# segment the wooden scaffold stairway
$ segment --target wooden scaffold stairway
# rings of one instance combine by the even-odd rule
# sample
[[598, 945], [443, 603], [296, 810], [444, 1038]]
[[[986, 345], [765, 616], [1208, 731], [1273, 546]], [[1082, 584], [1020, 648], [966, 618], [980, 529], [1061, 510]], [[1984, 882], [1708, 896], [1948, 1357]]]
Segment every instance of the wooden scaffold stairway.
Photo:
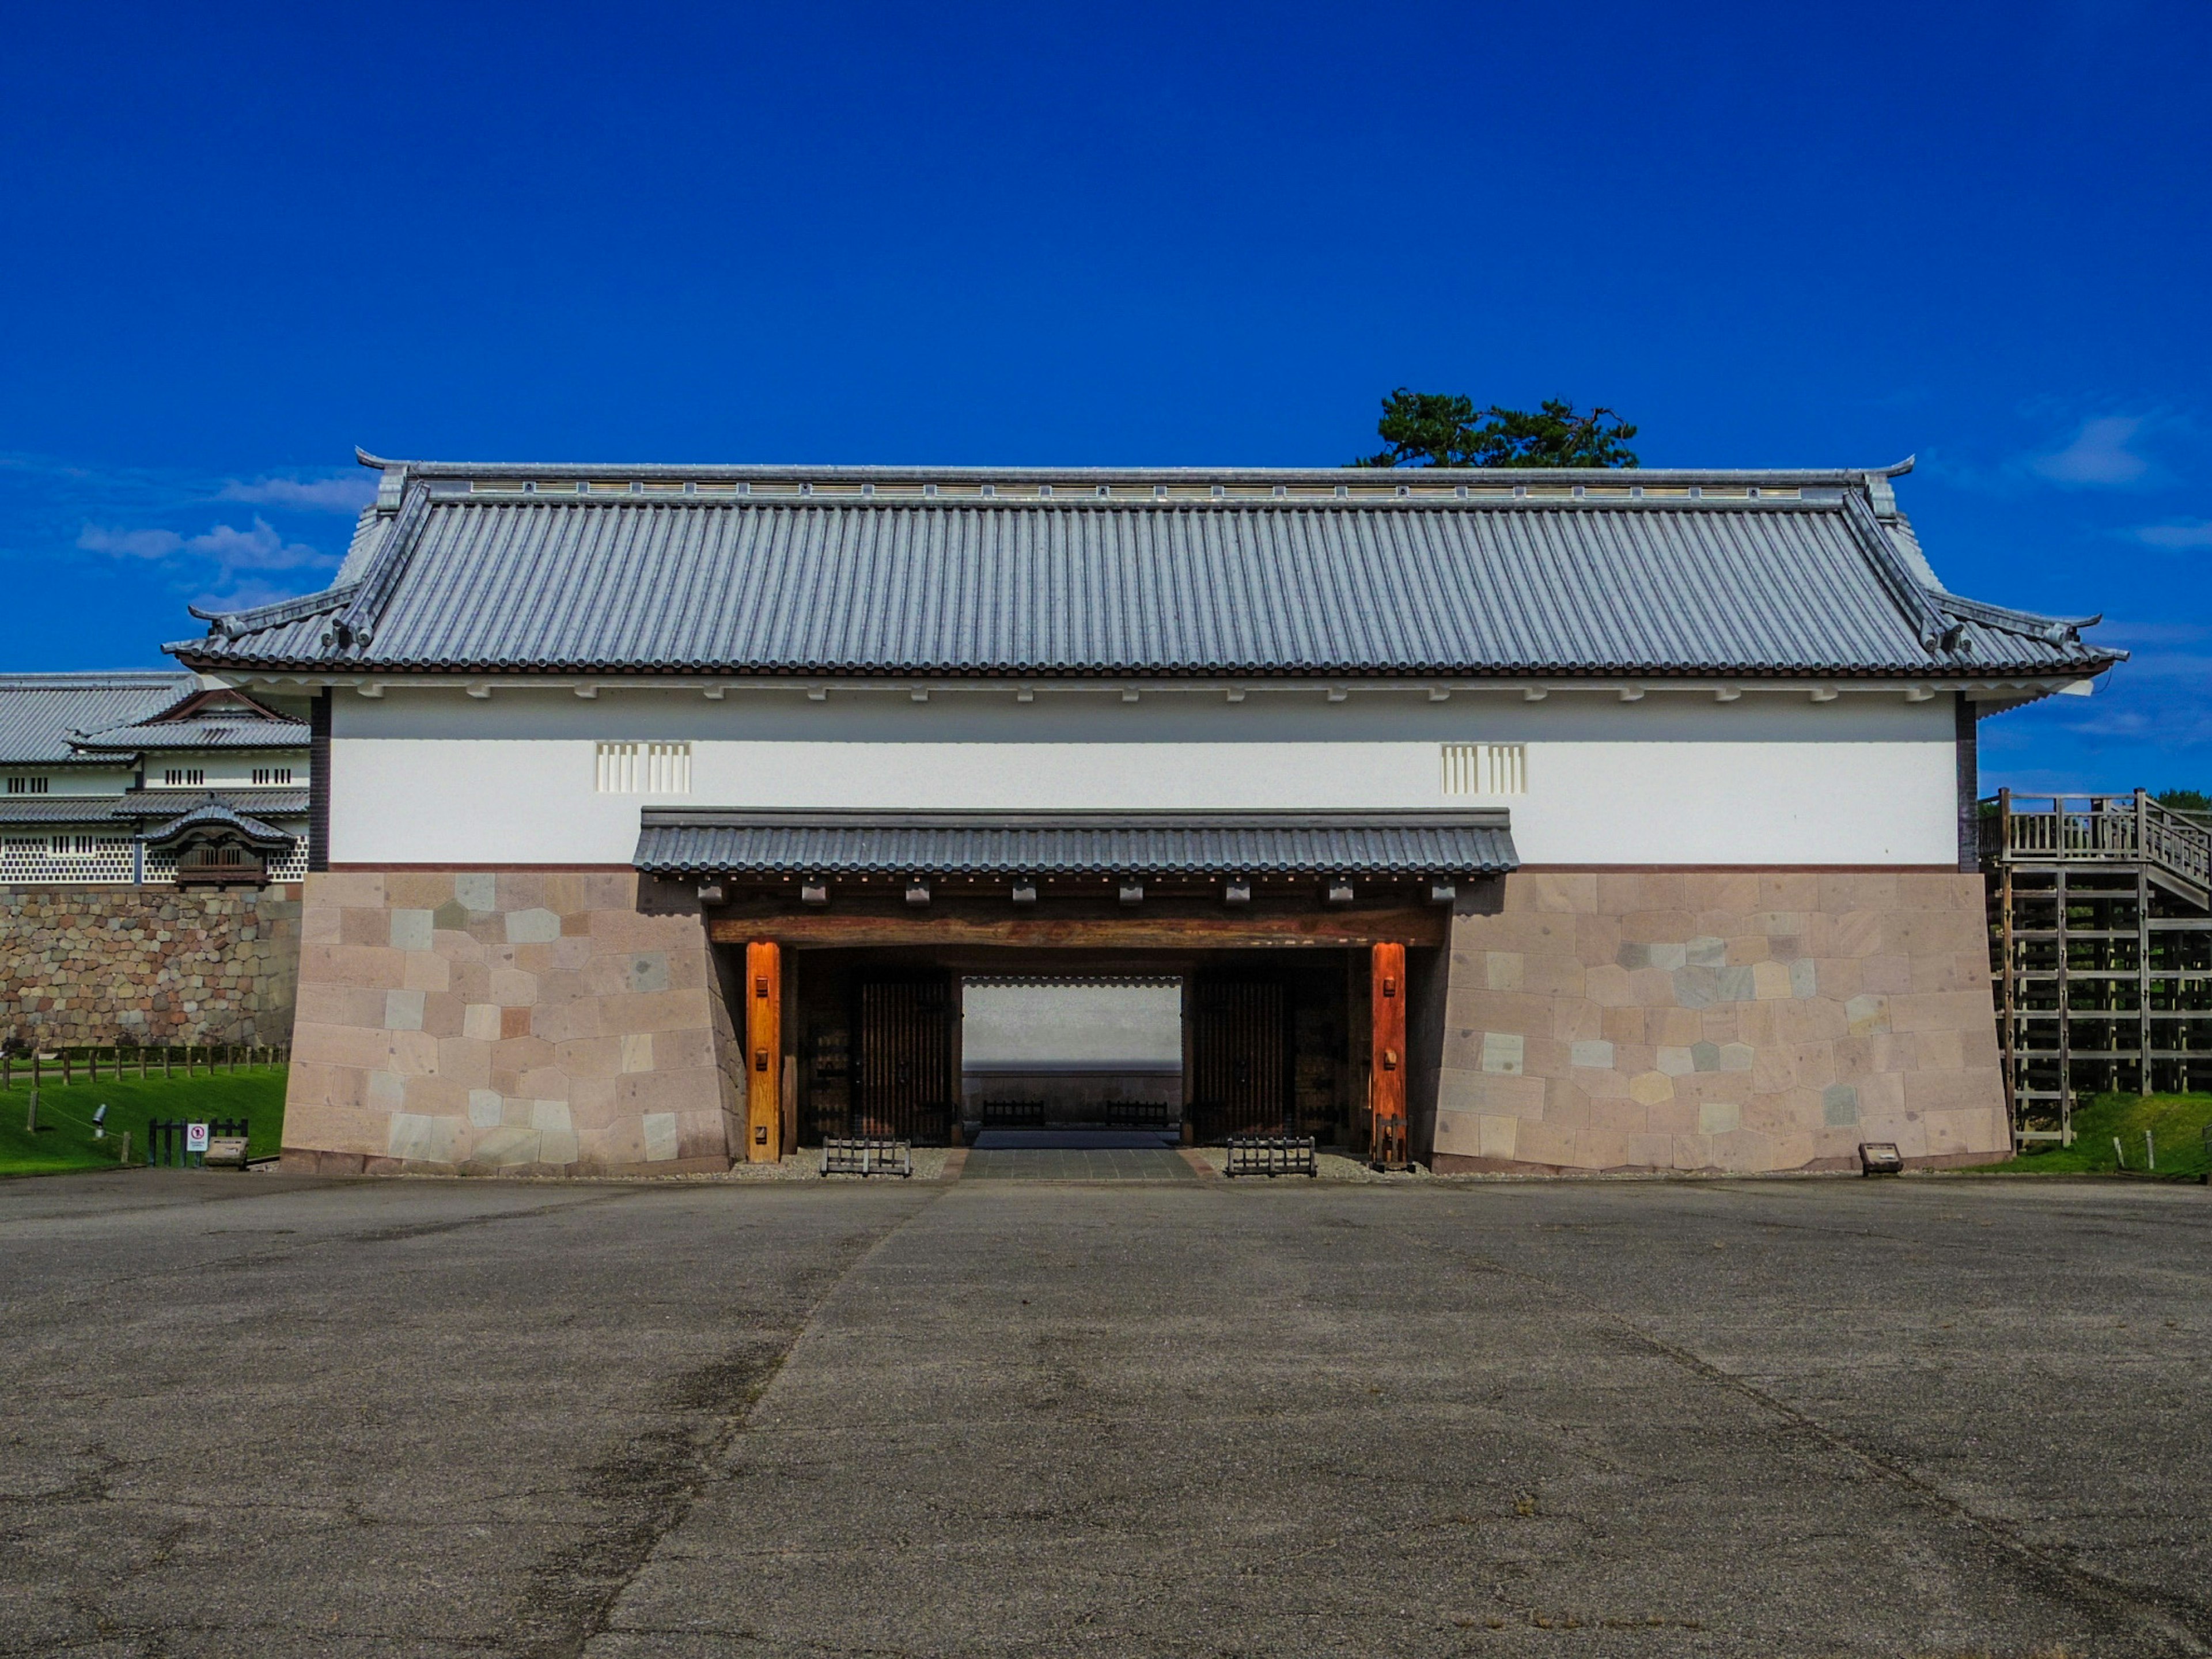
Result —
[[2048, 1139], [2070, 1143], [2072, 1108], [2078, 1092], [2133, 1091], [2144, 1094], [2212, 1088], [2212, 826], [2164, 806], [2146, 795], [2025, 796], [2005, 791], [1981, 803], [1980, 852], [1987, 884], [1997, 1022], [2016, 1143]]

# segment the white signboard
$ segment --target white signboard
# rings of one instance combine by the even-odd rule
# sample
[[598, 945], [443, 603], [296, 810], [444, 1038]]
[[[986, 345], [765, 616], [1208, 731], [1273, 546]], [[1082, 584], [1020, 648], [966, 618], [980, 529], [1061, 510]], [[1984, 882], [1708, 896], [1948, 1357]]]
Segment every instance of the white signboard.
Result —
[[186, 1124], [185, 1149], [190, 1153], [204, 1153], [208, 1148], [210, 1138], [210, 1125], [205, 1122], [194, 1122]]

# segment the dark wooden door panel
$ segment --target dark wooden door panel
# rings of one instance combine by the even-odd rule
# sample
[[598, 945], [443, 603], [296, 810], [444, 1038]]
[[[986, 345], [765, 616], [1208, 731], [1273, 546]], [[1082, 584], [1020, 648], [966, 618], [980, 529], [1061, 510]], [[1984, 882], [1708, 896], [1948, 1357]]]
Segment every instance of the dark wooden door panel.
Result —
[[853, 1094], [854, 1133], [866, 1136], [926, 1140], [947, 1139], [957, 1116], [960, 1090], [958, 1027], [960, 1003], [957, 977], [947, 971], [864, 981], [859, 988], [855, 1026], [858, 1040]]
[[1194, 1133], [1202, 1139], [1215, 1140], [1234, 1134], [1285, 1133], [1291, 1107], [1292, 1062], [1286, 987], [1279, 981], [1207, 978], [1193, 984], [1191, 1001], [1191, 1097]]

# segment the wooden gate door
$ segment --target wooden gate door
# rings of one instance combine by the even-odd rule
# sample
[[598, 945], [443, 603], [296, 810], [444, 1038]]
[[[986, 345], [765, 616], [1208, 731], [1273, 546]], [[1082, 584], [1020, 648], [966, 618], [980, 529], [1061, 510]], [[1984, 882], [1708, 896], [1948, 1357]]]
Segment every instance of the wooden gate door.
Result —
[[1208, 1142], [1233, 1134], [1284, 1134], [1292, 1110], [1292, 1073], [1286, 987], [1276, 981], [1200, 978], [1191, 987], [1191, 1095], [1194, 1133]]
[[858, 1037], [853, 1095], [853, 1132], [860, 1136], [929, 1141], [948, 1140], [959, 1107], [961, 1083], [958, 1033], [960, 1000], [957, 978], [949, 972], [931, 972], [863, 981], [859, 988], [855, 1028]]

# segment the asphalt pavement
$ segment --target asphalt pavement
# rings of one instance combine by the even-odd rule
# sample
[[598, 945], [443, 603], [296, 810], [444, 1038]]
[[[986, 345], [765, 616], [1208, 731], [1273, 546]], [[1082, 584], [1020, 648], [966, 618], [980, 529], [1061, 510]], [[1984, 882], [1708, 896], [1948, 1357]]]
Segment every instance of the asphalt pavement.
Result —
[[2181, 1655], [2212, 1649], [2212, 1194], [2201, 1188], [1972, 1179], [1413, 1183], [975, 1180], [945, 1182], [540, 1183], [140, 1172], [0, 1182], [0, 1653], [158, 1656], [767, 1655]]

